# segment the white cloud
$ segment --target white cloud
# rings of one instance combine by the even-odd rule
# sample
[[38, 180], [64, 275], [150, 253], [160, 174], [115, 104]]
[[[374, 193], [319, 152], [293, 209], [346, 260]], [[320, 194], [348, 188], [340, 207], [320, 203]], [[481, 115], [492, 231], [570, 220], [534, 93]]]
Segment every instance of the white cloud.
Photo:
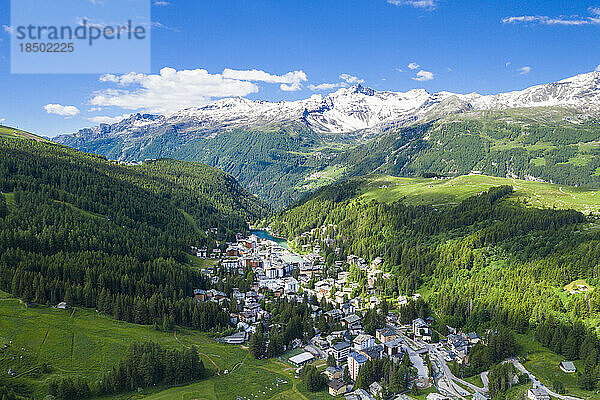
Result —
[[341, 83], [323, 83], [315, 85], [313, 84], [308, 85], [308, 89], [315, 91], [326, 91], [345, 86], [344, 83], [340, 82]]
[[7, 118], [0, 118], [0, 123], [3, 123], [6, 119]]
[[66, 106], [58, 104], [48, 104], [43, 107], [45, 111], [49, 114], [54, 114], [67, 117], [72, 117], [76, 115], [80, 112], [78, 108], [74, 106]]
[[585, 17], [576, 15], [572, 16], [564, 16], [554, 17], [535, 15], [526, 15], [522, 16], [518, 16], [506, 17], [502, 19], [502, 23], [507, 24], [527, 24], [534, 25], [532, 24], [551, 25], [573, 26], [592, 25], [596, 25], [600, 24], [600, 18], [594, 17]]
[[396, 71], [402, 73], [404, 72], [403, 69], [402, 69], [398, 67], [399, 68], [395, 68]]
[[100, 77], [101, 82], [117, 84], [117, 88], [106, 89], [95, 94], [89, 102], [91, 106], [100, 107], [117, 107], [127, 110], [140, 110], [154, 113], [169, 114], [188, 107], [204, 105], [213, 100], [219, 98], [235, 96], [245, 96], [259, 91], [258, 86], [253, 82], [279, 83], [281, 90], [286, 91], [299, 90], [302, 82], [306, 81], [306, 74], [302, 71], [294, 71], [281, 75], [275, 75], [259, 70], [240, 70], [226, 69], [220, 74], [212, 74], [203, 69], [187, 70], [176, 70], [172, 68], [165, 67], [157, 74], [130, 73], [123, 75], [106, 74]]
[[420, 66], [420, 65], [414, 62], [412, 62], [408, 64], [408, 68], [412, 70], [415, 70], [419, 68]]
[[531, 71], [531, 67], [529, 66], [525, 66], [518, 69], [519, 75], [525, 75], [530, 73]]
[[359, 84], [364, 82], [364, 80], [359, 78], [358, 77], [343, 73], [345, 74], [339, 74], [339, 78], [346, 82], [346, 83], [351, 85], [355, 84]]
[[600, 72], [600, 65], [598, 65], [595, 69], [595, 71]]
[[440, 0], [387, 0], [388, 3], [393, 5], [400, 6], [411, 6], [416, 8], [420, 8], [428, 10], [432, 10], [436, 8]]
[[412, 79], [418, 81], [424, 82], [425, 81], [433, 80], [434, 78], [434, 74], [431, 72], [423, 70], [421, 70], [415, 75], [417, 76], [412, 78]]
[[591, 14], [596, 15], [600, 15], [600, 7], [596, 6], [592, 6], [588, 8], [588, 12]]
[[283, 91], [296, 91], [301, 89], [301, 83], [307, 80], [306, 74], [302, 71], [295, 71], [289, 72], [283, 75], [275, 75], [259, 70], [254, 69], [252, 70], [241, 70], [225, 69], [222, 74], [224, 78], [247, 81], [257, 81], [269, 83], [280, 83], [280, 89]]
[[88, 120], [97, 124], [111, 124], [116, 123], [131, 116], [131, 114], [124, 114], [113, 117], [105, 116], [97, 116], [88, 118]]
[[12, 34], [15, 30], [15, 28], [8, 25], [2, 25], [3, 30], [7, 33], [10, 34]]
[[313, 84], [308, 85], [308, 89], [315, 91], [324, 91], [331, 90], [336, 88], [340, 88], [347, 87], [350, 85], [359, 84], [364, 82], [364, 80], [357, 77], [349, 74], [344, 73], [339, 75], [339, 79], [341, 79], [341, 82], [333, 83], [323, 83], [315, 85]]
[[505, 63], [505, 67], [508, 68], [512, 63], [509, 61]]

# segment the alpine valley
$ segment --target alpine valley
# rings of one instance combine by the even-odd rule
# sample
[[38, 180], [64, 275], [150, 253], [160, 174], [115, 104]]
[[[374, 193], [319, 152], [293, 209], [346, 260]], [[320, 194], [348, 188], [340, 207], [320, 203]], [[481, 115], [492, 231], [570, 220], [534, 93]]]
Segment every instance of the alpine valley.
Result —
[[231, 98], [168, 115], [135, 114], [119, 122], [49, 139], [14, 128], [0, 125], [0, 400], [142, 399], [288, 400], [600, 400], [600, 71], [548, 84], [496, 95], [376, 91], [360, 84], [303, 100], [278, 103]]
[[457, 176], [476, 171], [489, 175], [583, 186], [600, 185], [600, 154], [596, 144], [600, 137], [600, 72], [591, 72], [552, 83], [531, 87], [521, 91], [488, 95], [441, 92], [432, 94], [422, 89], [399, 92], [377, 91], [359, 84], [324, 96], [314, 95], [304, 100], [285, 102], [254, 101], [243, 98], [226, 98], [201, 107], [184, 109], [170, 116], [137, 114], [112, 125], [104, 124], [57, 137], [56, 142], [127, 163], [163, 157], [202, 162], [231, 174], [244, 186], [264, 200], [280, 208], [296, 200], [303, 194], [342, 178], [377, 173], [411, 177], [436, 175]]

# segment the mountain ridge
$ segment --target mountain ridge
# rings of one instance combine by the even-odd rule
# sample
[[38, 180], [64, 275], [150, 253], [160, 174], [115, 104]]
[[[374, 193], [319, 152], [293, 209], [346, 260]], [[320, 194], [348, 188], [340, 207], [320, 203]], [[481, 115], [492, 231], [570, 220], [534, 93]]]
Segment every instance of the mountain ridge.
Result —
[[[215, 129], [225, 129], [245, 127], [293, 126], [299, 124], [320, 134], [339, 134], [371, 129], [382, 130], [391, 125], [398, 126], [429, 119], [433, 117], [445, 115], [472, 110], [500, 110], [510, 108], [560, 106], [597, 112], [600, 108], [600, 72], [594, 71], [550, 83], [532, 86], [525, 89], [489, 95], [482, 95], [476, 92], [462, 94], [445, 91], [430, 93], [424, 89], [414, 89], [404, 92], [380, 91], [358, 84], [322, 96], [317, 94], [301, 100], [272, 102], [261, 100], [251, 100], [241, 97], [233, 97], [221, 99], [204, 106], [186, 108], [169, 116], [143, 113], [137, 113], [114, 124], [101, 124], [95, 127], [82, 129], [76, 135], [107, 133], [136, 131], [143, 133], [145, 128], [152, 125], [170, 124], [179, 128], [184, 134], [190, 130], [209, 132]], [[56, 137], [58, 142], [66, 141], [68, 134]], [[454, 104], [446, 109], [437, 106]]]
[[88, 152], [100, 154], [119, 161], [140, 161], [159, 158], [171, 158], [189, 161], [199, 161], [230, 173], [243, 185], [261, 198], [278, 207], [289, 204], [304, 194], [345, 176], [356, 176], [377, 172], [400, 176], [419, 176], [427, 174], [461, 175], [476, 170], [492, 175], [531, 179], [573, 185], [596, 184], [600, 175], [596, 169], [600, 164], [595, 143], [600, 140], [600, 72], [592, 72], [549, 84], [533, 86], [524, 90], [494, 95], [439, 93], [430, 94], [421, 88], [405, 92], [380, 92], [361, 85], [344, 88], [326, 96], [314, 95], [308, 99], [291, 102], [271, 102], [234, 98], [222, 99], [202, 107], [189, 108], [169, 116], [137, 114], [115, 124], [98, 126], [56, 138], [57, 142]]

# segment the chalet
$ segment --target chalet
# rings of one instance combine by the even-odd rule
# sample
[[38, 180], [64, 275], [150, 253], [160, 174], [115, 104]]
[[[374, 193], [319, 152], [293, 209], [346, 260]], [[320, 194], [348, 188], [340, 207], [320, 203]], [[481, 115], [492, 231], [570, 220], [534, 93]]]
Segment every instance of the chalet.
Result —
[[319, 349], [324, 350], [328, 349], [330, 346], [329, 342], [326, 339], [319, 335], [317, 335], [312, 339], [312, 343], [319, 348]]
[[342, 341], [346, 340], [346, 331], [342, 330], [340, 331], [334, 331], [329, 335], [326, 338], [330, 345], [332, 345], [337, 341]]
[[338, 379], [342, 378], [342, 372], [341, 368], [335, 367], [329, 367], [325, 369], [324, 373], [328, 378], [329, 380]]
[[345, 398], [347, 400], [372, 400], [374, 399], [368, 392], [361, 388], [358, 389], [346, 395]]
[[404, 306], [408, 304], [408, 300], [407, 296], [402, 296], [402, 295], [397, 298], [398, 307], [399, 306]]
[[391, 330], [387, 328], [383, 328], [381, 329], [377, 329], [376, 332], [376, 337], [380, 342], [384, 343], [398, 338], [397, 334]]
[[356, 309], [351, 303], [347, 302], [341, 305], [341, 309], [345, 315], [350, 315], [355, 313], [356, 311]]
[[346, 328], [350, 328], [354, 325], [360, 323], [361, 320], [362, 319], [355, 314], [351, 314], [342, 318], [341, 322], [343, 323]]
[[359, 323], [352, 325], [349, 329], [350, 334], [353, 336], [357, 335], [365, 333], [364, 332], [364, 330], [361, 324]]
[[383, 263], [383, 259], [380, 257], [376, 257], [371, 264], [372, 268], [379, 268]]
[[343, 316], [343, 314], [341, 310], [337, 309], [333, 309], [325, 313], [325, 317], [328, 323], [335, 323], [340, 322]]
[[299, 286], [298, 282], [295, 278], [291, 277], [289, 277], [284, 279], [284, 289], [285, 293], [297, 293], [298, 291]]
[[399, 354], [402, 352], [402, 343], [401, 339], [396, 338], [398, 339], [391, 340], [383, 343], [383, 349], [384, 351], [387, 356], [391, 356]]
[[563, 372], [568, 373], [574, 373], [577, 371], [575, 366], [573, 362], [571, 361], [561, 361], [560, 364], [560, 368]]
[[462, 334], [451, 334], [447, 336], [447, 340], [448, 348], [459, 357], [462, 359], [467, 355], [469, 347], [469, 342], [466, 336]]
[[381, 358], [384, 348], [384, 346], [380, 345], [375, 345], [373, 346], [362, 350], [359, 352], [367, 357], [367, 359], [372, 360]]
[[369, 392], [374, 396], [377, 398], [380, 398], [382, 393], [383, 389], [380, 383], [378, 382], [373, 382], [369, 387]]
[[328, 384], [329, 392], [329, 394], [333, 396], [337, 396], [345, 394], [347, 391], [347, 384], [341, 380], [336, 378], [336, 379], [331, 380]]
[[239, 321], [248, 324], [253, 324], [256, 322], [257, 318], [256, 314], [245, 311], [239, 313], [238, 318]]
[[237, 258], [225, 258], [227, 259], [223, 259], [221, 263], [224, 268], [230, 273], [238, 273], [243, 272], [243, 268], [241, 267], [239, 262]]
[[528, 400], [550, 400], [550, 396], [549, 395], [545, 390], [538, 388], [530, 388], [532, 389], [528, 389], [527, 396]]
[[226, 251], [225, 254], [226, 257], [237, 257], [241, 254], [239, 254], [239, 250], [235, 247], [231, 246], [229, 246]]
[[417, 337], [421, 338], [424, 340], [430, 340], [431, 338], [431, 330], [429, 326], [423, 319], [419, 318], [418, 318], [414, 320], [412, 324], [413, 328], [413, 332], [416, 338]]
[[199, 289], [194, 289], [193, 294], [194, 292], [194, 299], [196, 299], [198, 301], [205, 301], [207, 298], [207, 294], [205, 290]]
[[470, 344], [474, 344], [473, 345], [479, 342], [480, 342], [481, 338], [479, 336], [476, 332], [471, 332], [467, 334], [467, 338]]

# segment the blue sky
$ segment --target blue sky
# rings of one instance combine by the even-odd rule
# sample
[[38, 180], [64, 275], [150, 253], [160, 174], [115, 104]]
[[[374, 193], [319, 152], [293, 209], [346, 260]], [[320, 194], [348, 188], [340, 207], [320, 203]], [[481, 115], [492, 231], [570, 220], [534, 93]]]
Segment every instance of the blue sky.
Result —
[[94, 74], [10, 74], [10, 25], [9, 0], [0, 0], [0, 86], [4, 95], [0, 97], [0, 118], [6, 124], [51, 137], [60, 133], [69, 133], [98, 122], [140, 111], [168, 113], [186, 106], [201, 105], [224, 96], [237, 95], [273, 101], [306, 98], [361, 81], [374, 89], [400, 91], [423, 88], [431, 92], [443, 90], [464, 93], [475, 91], [484, 94], [516, 90], [594, 70], [599, 64], [600, 1], [538, 1], [338, 0], [322, 1], [224, 0], [214, 1], [152, 0], [152, 59], [151, 74], [106, 75]]

